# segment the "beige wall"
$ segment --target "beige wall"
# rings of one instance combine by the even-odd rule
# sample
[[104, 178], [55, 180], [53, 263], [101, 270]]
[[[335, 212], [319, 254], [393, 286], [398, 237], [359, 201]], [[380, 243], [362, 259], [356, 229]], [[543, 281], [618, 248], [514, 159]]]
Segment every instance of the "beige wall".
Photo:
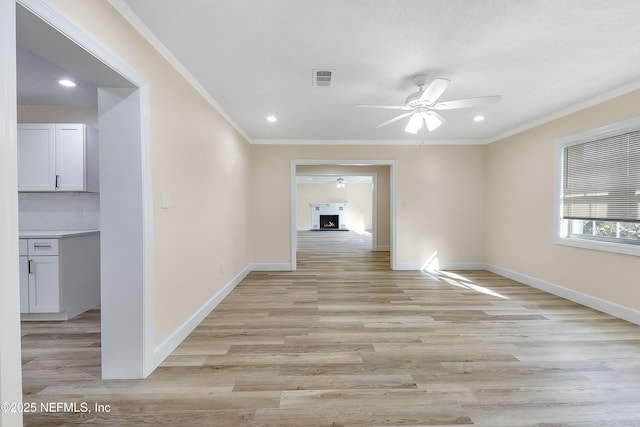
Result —
[[637, 257], [557, 245], [553, 243], [554, 147], [556, 139], [634, 117], [640, 116], [640, 91], [636, 91], [489, 145], [487, 157], [487, 228], [486, 261], [494, 265], [638, 310], [640, 306], [640, 289], [637, 285], [640, 265]]
[[344, 188], [337, 188], [335, 183], [298, 183], [297, 188], [297, 228], [307, 230], [311, 229], [311, 211], [310, 204], [317, 203], [347, 203], [347, 214], [344, 222], [349, 229], [357, 231], [371, 231], [372, 227], [372, 217], [373, 191], [371, 183], [350, 183]]
[[89, 125], [96, 128], [98, 127], [98, 113], [96, 107], [80, 107], [66, 106], [44, 105], [27, 105], [25, 106], [18, 106], [17, 115], [18, 123], [81, 123]]
[[[154, 206], [154, 341], [158, 345], [215, 295], [235, 276], [251, 263], [247, 234], [249, 195], [250, 146], [156, 51], [141, 38], [105, 0], [78, 2], [74, 0], [52, 0], [51, 2], [74, 23], [140, 73], [150, 82], [150, 119]], [[160, 194], [164, 191], [171, 193], [172, 209], [159, 209]]]
[[[401, 268], [418, 268], [435, 253], [440, 263], [480, 262], [484, 260], [484, 235], [485, 146], [349, 146], [339, 148], [340, 158], [334, 160], [395, 160], [397, 168], [397, 226], [398, 262]], [[252, 148], [252, 211], [251, 215], [253, 258], [256, 262], [287, 263], [290, 259], [291, 243], [290, 226], [290, 168], [292, 159], [332, 159], [325, 153], [336, 152], [324, 146], [282, 146], [256, 145]], [[388, 211], [392, 206], [380, 206], [381, 211]], [[285, 217], [288, 221], [277, 221]], [[379, 222], [386, 220], [379, 217]]]

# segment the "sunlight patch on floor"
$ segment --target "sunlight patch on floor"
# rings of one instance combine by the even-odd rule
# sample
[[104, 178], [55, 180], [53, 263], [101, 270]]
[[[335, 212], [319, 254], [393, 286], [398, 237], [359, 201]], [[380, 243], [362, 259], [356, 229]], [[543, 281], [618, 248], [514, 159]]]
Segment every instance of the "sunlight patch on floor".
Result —
[[509, 299], [509, 298], [486, 287], [474, 284], [473, 281], [457, 273], [440, 270], [439, 263], [436, 250], [426, 261], [420, 269], [436, 281], [441, 281], [457, 287], [468, 289], [480, 293], [503, 299]]

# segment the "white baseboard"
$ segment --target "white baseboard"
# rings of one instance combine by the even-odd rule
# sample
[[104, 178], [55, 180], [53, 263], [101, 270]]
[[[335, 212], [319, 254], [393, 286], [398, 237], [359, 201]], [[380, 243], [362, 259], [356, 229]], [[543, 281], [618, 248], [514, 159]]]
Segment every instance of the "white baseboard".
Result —
[[179, 327], [168, 337], [154, 349], [153, 360], [154, 365], [152, 370], [158, 367], [169, 355], [213, 310], [252, 270], [248, 265], [229, 282], [215, 295], [210, 299], [197, 311]]
[[292, 271], [291, 263], [252, 263], [251, 266], [251, 271]]
[[[627, 307], [552, 283], [494, 265], [485, 263], [470, 262], [468, 263], [452, 263], [439, 265], [439, 270], [485, 270], [516, 281], [526, 285], [577, 303], [627, 321], [640, 325], [640, 311]], [[399, 263], [397, 270], [421, 270], [423, 266], [416, 263]]]
[[390, 245], [377, 245], [375, 250], [378, 251], [390, 251]]
[[532, 287], [594, 309], [611, 315], [624, 320], [640, 325], [640, 311], [633, 309], [574, 290], [560, 286], [556, 284], [542, 280], [497, 266], [486, 263], [486, 270], [491, 272], [511, 279]]
[[[470, 262], [464, 263], [447, 263], [439, 265], [439, 270], [486, 270], [486, 263]], [[397, 270], [406, 270], [410, 271], [423, 270], [424, 264], [422, 263], [397, 263]]]

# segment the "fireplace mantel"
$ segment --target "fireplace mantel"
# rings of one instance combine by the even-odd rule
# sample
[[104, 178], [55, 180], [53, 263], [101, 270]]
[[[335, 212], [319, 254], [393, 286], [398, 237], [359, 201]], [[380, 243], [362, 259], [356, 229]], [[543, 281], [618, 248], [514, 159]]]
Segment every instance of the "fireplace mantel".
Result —
[[312, 230], [319, 230], [332, 229], [324, 227], [322, 223], [321, 225], [320, 217], [326, 215], [333, 215], [338, 216], [338, 220], [335, 229], [342, 230], [347, 230], [346, 224], [347, 216], [347, 203], [310, 203], [311, 213], [311, 226]]

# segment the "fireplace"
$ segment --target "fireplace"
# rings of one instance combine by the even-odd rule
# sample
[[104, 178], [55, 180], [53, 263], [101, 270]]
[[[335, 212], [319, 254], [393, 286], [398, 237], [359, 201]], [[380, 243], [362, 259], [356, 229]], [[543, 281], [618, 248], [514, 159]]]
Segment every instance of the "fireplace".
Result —
[[339, 215], [320, 215], [320, 230], [335, 230], [339, 229]]
[[311, 217], [311, 230], [337, 230], [346, 231], [348, 230], [346, 222], [348, 218], [347, 209], [347, 203], [310, 203]]

